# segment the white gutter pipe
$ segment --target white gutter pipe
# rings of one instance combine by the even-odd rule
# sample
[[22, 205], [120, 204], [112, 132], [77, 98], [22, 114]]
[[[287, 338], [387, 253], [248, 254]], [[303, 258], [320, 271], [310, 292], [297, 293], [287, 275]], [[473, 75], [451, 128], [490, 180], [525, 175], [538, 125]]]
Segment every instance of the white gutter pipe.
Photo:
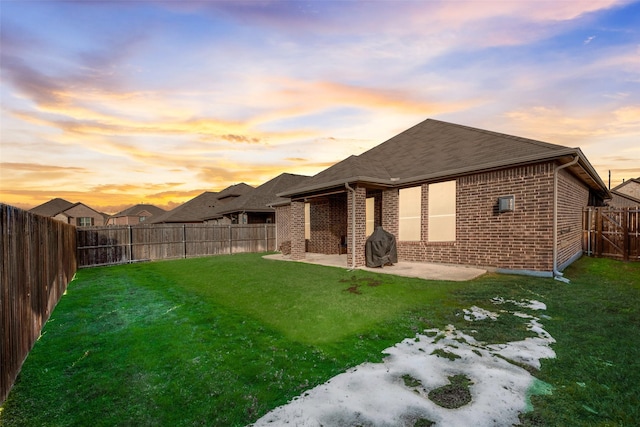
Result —
[[356, 259], [355, 251], [356, 249], [356, 234], [355, 230], [356, 222], [356, 191], [354, 188], [350, 187], [348, 182], [345, 182], [346, 189], [350, 191], [352, 195], [352, 263], [351, 270], [355, 269]]
[[553, 270], [552, 272], [554, 279], [568, 283], [570, 283], [568, 279], [564, 278], [562, 273], [558, 271], [557, 266], [558, 250], [557, 246], [558, 242], [558, 172], [562, 169], [575, 165], [579, 161], [580, 157], [577, 153], [573, 161], [559, 166], [554, 169], [554, 184], [553, 217]]

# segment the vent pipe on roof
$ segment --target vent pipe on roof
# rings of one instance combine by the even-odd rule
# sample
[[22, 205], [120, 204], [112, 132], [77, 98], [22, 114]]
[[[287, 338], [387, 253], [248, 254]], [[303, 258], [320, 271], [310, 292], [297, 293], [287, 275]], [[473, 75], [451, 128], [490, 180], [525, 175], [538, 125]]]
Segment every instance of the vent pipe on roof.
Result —
[[351, 270], [355, 269], [356, 265], [356, 257], [355, 253], [356, 247], [356, 229], [355, 231], [356, 223], [356, 190], [350, 186], [348, 182], [345, 182], [346, 189], [350, 191], [352, 195], [352, 210], [351, 208], [352, 216], [352, 244], [351, 248], [352, 254], [352, 261]]
[[568, 279], [564, 278], [562, 273], [558, 271], [557, 261], [558, 255], [558, 247], [557, 249], [558, 241], [558, 174], [560, 170], [574, 165], [579, 162], [580, 157], [577, 153], [576, 156], [571, 162], [559, 166], [554, 169], [553, 206], [553, 270], [552, 272], [554, 279], [568, 283], [570, 283]]

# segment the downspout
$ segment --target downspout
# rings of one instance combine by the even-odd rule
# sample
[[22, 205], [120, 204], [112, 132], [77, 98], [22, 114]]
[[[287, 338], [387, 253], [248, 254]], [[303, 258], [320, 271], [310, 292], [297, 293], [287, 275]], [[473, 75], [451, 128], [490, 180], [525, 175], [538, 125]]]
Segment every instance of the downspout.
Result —
[[568, 279], [564, 278], [562, 273], [558, 271], [557, 266], [558, 251], [557, 247], [558, 239], [558, 172], [562, 169], [575, 165], [579, 161], [580, 157], [577, 153], [574, 160], [566, 164], [558, 166], [554, 170], [554, 186], [553, 190], [554, 194], [553, 207], [553, 270], [552, 272], [554, 279], [568, 283], [570, 283]]
[[356, 234], [355, 230], [356, 224], [356, 191], [354, 188], [350, 187], [348, 182], [345, 182], [346, 189], [350, 191], [352, 195], [352, 244], [351, 248], [352, 252], [352, 263], [351, 270], [355, 269], [356, 261], [355, 251], [356, 249]]

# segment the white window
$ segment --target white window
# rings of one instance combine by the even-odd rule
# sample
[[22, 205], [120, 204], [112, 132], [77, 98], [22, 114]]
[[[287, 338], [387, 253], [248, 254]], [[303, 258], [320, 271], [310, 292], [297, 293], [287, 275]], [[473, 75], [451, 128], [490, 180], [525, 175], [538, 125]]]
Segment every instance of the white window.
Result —
[[428, 240], [432, 242], [456, 241], [456, 181], [441, 182], [443, 183], [430, 184], [428, 188]]
[[399, 190], [399, 241], [421, 241], [421, 196], [422, 194], [421, 187], [413, 187]]
[[310, 237], [311, 232], [310, 221], [310, 203], [305, 203], [304, 210], [305, 214], [305, 218], [304, 222], [305, 226], [305, 239], [309, 240], [311, 236]]
[[375, 202], [375, 198], [371, 197], [366, 199], [365, 220], [366, 218], [366, 236], [370, 236], [373, 233], [374, 229]]
[[95, 220], [91, 217], [78, 217], [76, 222], [77, 226], [81, 227], [86, 226], [93, 226], [94, 222], [92, 221]]

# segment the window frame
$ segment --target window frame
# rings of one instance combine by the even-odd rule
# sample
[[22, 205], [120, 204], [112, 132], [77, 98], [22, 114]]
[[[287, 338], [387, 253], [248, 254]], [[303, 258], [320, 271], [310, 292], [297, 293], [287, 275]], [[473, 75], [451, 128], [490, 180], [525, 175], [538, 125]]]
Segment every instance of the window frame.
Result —
[[399, 190], [398, 201], [398, 241], [422, 241], [422, 186], [415, 186], [413, 187], [403, 188]]
[[427, 242], [455, 242], [457, 238], [457, 185], [456, 180], [451, 180], [430, 184], [428, 186], [428, 206], [427, 219], [428, 223]]

